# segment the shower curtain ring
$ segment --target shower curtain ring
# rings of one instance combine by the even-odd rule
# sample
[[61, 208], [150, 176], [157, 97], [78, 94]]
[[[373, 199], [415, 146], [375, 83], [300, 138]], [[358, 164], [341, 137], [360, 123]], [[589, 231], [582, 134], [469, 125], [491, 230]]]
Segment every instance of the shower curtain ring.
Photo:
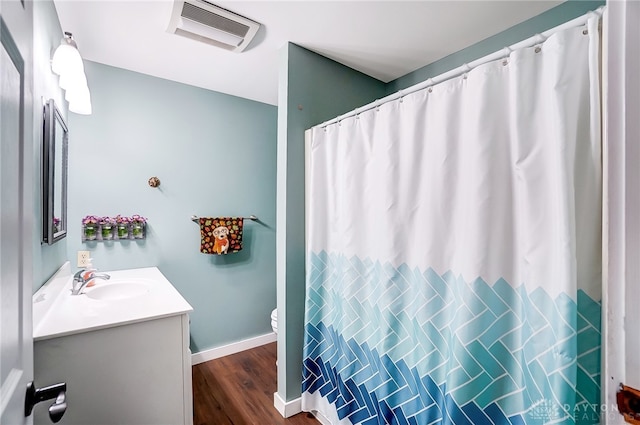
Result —
[[504, 57], [502, 60], [502, 65], [505, 66], [509, 63], [510, 54], [514, 51], [509, 47], [507, 46], [502, 49], [502, 50], [504, 53]]
[[432, 78], [428, 78], [426, 81], [427, 92], [432, 94], [434, 82]]
[[464, 64], [463, 65], [463, 72], [462, 77], [465, 81], [468, 77], [468, 73], [473, 69], [466, 63]]

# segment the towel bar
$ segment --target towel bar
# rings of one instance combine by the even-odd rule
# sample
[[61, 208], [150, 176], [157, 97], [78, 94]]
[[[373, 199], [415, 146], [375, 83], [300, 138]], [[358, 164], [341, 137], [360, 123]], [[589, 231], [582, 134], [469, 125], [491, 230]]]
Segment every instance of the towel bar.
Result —
[[[248, 219], [253, 221], [257, 221], [260, 219], [254, 215], [252, 215], [248, 217], [241, 217], [239, 218]], [[190, 219], [194, 222], [197, 223], [198, 223], [199, 219], [199, 217], [195, 215], [192, 215]]]

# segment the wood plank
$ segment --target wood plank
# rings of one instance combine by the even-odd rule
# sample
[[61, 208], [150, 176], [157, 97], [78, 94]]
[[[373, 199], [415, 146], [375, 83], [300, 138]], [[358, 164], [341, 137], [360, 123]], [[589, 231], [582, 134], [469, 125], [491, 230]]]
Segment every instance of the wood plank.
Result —
[[277, 389], [277, 370], [275, 366], [277, 347], [276, 342], [193, 366], [194, 418], [194, 425], [319, 425], [318, 421], [310, 414], [302, 413], [286, 419], [281, 416], [273, 405], [273, 394]]

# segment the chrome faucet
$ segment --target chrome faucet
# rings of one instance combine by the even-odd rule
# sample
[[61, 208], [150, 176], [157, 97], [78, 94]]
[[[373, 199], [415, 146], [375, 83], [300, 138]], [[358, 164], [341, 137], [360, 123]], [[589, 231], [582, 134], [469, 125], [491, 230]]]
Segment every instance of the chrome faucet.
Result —
[[101, 279], [106, 280], [110, 279], [110, 275], [103, 273], [97, 274], [95, 269], [82, 269], [75, 273], [73, 277], [72, 288], [71, 295], [79, 295], [88, 283], [93, 279]]

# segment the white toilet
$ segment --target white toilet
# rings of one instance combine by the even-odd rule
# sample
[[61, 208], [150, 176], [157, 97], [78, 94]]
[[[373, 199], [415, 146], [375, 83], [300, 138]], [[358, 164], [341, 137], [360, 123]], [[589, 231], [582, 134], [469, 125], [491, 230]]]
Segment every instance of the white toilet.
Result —
[[[274, 333], [277, 334], [277, 309], [274, 309], [271, 314], [271, 325]], [[276, 359], [276, 367], [278, 363]]]
[[277, 334], [277, 309], [274, 309], [271, 314], [271, 324], [273, 331], [273, 332]]

